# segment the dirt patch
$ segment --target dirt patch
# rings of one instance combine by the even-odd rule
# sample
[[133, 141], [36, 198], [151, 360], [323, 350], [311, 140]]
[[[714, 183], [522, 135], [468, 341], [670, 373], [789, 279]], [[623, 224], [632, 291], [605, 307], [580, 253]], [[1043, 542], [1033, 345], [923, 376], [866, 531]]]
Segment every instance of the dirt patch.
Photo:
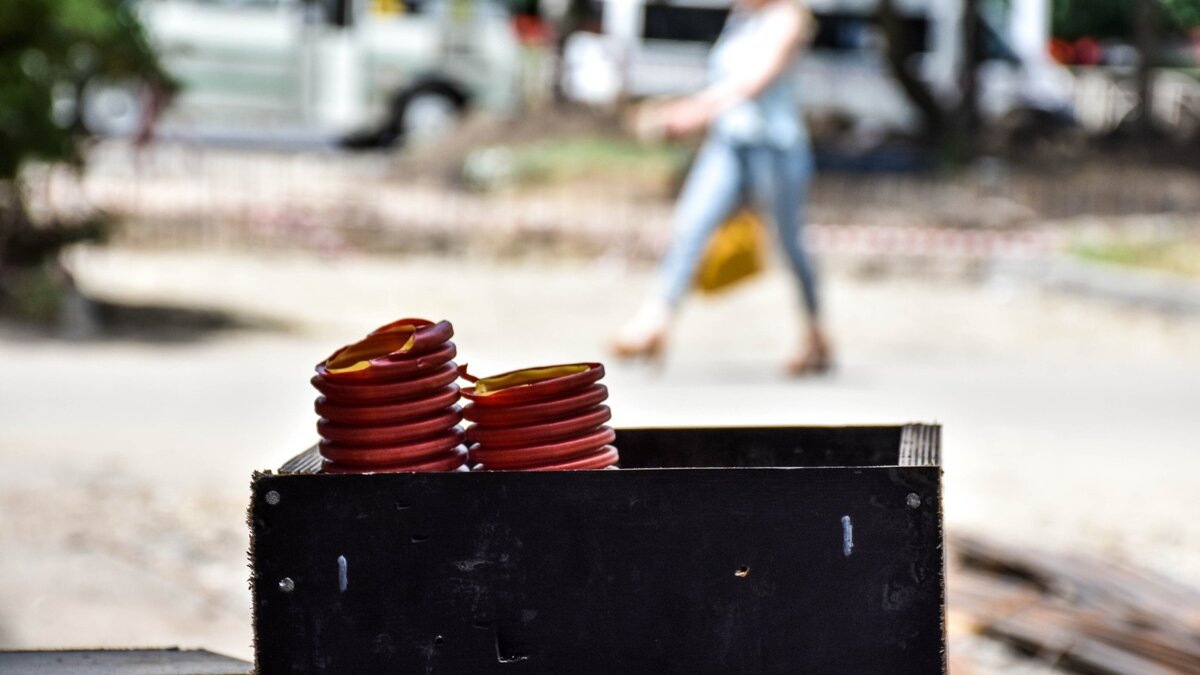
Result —
[[563, 105], [526, 112], [511, 119], [481, 114], [470, 117], [448, 138], [433, 145], [411, 149], [399, 155], [393, 168], [396, 176], [410, 181], [460, 185], [463, 162], [471, 152], [482, 147], [497, 145], [510, 145], [584, 136], [603, 137], [624, 137], [618, 115], [588, 108]]

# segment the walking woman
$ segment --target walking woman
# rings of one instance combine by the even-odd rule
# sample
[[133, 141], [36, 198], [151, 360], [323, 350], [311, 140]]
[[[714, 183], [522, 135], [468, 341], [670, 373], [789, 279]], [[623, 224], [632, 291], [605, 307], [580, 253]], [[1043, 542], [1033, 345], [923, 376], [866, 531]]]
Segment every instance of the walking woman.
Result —
[[699, 259], [714, 231], [750, 196], [753, 206], [773, 221], [795, 280], [804, 318], [803, 343], [787, 367], [794, 376], [823, 372], [831, 366], [831, 349], [822, 324], [814, 274], [799, 232], [813, 163], [808, 140], [794, 90], [799, 52], [812, 30], [811, 16], [799, 0], [737, 0], [709, 59], [710, 84], [699, 93], [669, 104], [662, 114], [666, 133], [673, 136], [684, 136], [707, 129], [707, 135], [686, 181], [673, 215], [674, 241], [662, 263], [660, 288], [619, 332], [614, 347], [619, 357], [660, 357], [668, 330], [683, 298], [691, 288]]

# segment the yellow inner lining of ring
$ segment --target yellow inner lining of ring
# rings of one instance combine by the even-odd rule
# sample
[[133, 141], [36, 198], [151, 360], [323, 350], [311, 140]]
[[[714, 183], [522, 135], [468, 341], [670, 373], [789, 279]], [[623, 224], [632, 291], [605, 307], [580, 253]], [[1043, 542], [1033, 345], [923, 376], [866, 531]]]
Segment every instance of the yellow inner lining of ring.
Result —
[[411, 349], [415, 341], [415, 327], [411, 325], [400, 325], [379, 334], [370, 336], [359, 342], [344, 348], [332, 356], [326, 363], [326, 371], [331, 374], [336, 374], [360, 371], [370, 368], [370, 360], [394, 353], [404, 353]]
[[589, 366], [584, 364], [574, 364], [530, 369], [518, 371], [504, 375], [480, 379], [475, 383], [475, 393], [481, 395], [493, 394], [501, 390], [528, 385], [569, 375], [577, 374], [589, 370]]

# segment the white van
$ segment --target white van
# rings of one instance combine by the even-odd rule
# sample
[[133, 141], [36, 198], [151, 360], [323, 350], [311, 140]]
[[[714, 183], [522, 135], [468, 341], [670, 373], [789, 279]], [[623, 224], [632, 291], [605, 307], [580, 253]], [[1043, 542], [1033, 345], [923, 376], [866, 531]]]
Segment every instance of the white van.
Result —
[[[578, 101], [604, 105], [621, 98], [682, 95], [705, 85], [707, 52], [719, 35], [730, 8], [730, 0], [600, 0], [602, 33], [574, 33], [565, 44], [561, 86], [566, 96]], [[859, 127], [879, 131], [913, 131], [919, 126], [919, 115], [890, 74], [885, 59], [882, 36], [875, 22], [875, 0], [808, 0], [817, 21], [817, 34], [799, 69], [798, 92], [807, 111], [842, 115]], [[985, 117], [995, 118], [1014, 110], [1032, 108], [1064, 112], [1070, 109], [1070, 72], [1037, 55], [1036, 35], [1029, 57], [1008, 46], [1008, 29], [999, 27], [1005, 17], [981, 21], [986, 59], [979, 72], [980, 108]], [[957, 0], [896, 0], [905, 38], [916, 48], [915, 70], [938, 96], [950, 101], [959, 97], [956, 81], [961, 55], [961, 3]], [[1049, 17], [1046, 0], [1030, 0], [1042, 5]], [[1014, 0], [1013, 5], [1029, 4], [1029, 0]]]
[[[161, 55], [165, 68], [183, 84], [182, 91], [161, 120], [159, 129], [272, 136], [323, 137], [364, 141], [421, 140], [443, 133], [467, 106], [509, 112], [518, 104], [520, 49], [507, 12], [499, 0], [138, 0], [138, 9], [150, 39]], [[136, 86], [98, 82], [85, 87], [81, 110], [83, 124], [99, 134], [128, 134], [137, 129], [145, 112], [144, 93]]]

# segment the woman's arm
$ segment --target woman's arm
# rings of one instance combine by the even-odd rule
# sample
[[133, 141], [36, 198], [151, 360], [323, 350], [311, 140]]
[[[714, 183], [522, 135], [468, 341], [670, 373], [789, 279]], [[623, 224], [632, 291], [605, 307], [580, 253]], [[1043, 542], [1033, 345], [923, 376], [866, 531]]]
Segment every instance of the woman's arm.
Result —
[[714, 83], [700, 92], [676, 103], [666, 112], [666, 126], [669, 133], [680, 135], [700, 130], [723, 111], [741, 101], [757, 96], [779, 77], [798, 47], [810, 33], [811, 18], [806, 9], [796, 0], [770, 0], [771, 4], [765, 11], [769, 12], [764, 22], [766, 27], [761, 44], [761, 58], [748, 70]]

